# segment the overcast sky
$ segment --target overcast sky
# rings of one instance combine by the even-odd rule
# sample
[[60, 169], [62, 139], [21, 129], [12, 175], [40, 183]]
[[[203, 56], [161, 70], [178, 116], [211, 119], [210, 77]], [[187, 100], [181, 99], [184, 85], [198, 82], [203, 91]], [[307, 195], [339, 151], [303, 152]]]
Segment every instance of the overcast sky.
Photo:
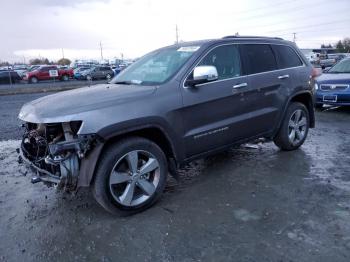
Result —
[[238, 32], [241, 35], [256, 35], [279, 36], [291, 40], [296, 31], [296, 41], [300, 48], [313, 47], [318, 47], [323, 43], [333, 43], [345, 37], [350, 37], [350, 0], [246, 0], [242, 1], [224, 0], [202, 0], [198, 1], [184, 0], [10, 0], [1, 2], [0, 13], [1, 34], [0, 53], [0, 60], [15, 61], [21, 61], [36, 57], [48, 57], [51, 61], [62, 57], [62, 48], [66, 57], [71, 59], [100, 58], [99, 43], [102, 42], [104, 58], [120, 57], [122, 52], [127, 57], [132, 58], [140, 56], [147, 52], [162, 46], [174, 43], [175, 39], [175, 24], [179, 29], [179, 39], [185, 41], [220, 37]]

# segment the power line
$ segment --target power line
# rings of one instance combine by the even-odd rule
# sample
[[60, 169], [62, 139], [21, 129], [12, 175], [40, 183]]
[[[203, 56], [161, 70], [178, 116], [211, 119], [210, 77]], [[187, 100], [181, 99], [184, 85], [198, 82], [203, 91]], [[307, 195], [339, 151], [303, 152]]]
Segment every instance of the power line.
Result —
[[[327, 29], [322, 30], [322, 32], [326, 32], [333, 31], [331, 32], [342, 30], [349, 29], [349, 27], [341, 27], [343, 28]], [[297, 31], [298, 34], [308, 32], [315, 32], [315, 30], [304, 30], [300, 31]], [[278, 34], [277, 36], [283, 36], [290, 35], [290, 33], [286, 33], [282, 34]], [[318, 34], [321, 32], [317, 32]]]
[[317, 27], [327, 25], [335, 24], [339, 23], [343, 23], [347, 21], [350, 21], [350, 19], [345, 19], [343, 20], [339, 20], [330, 22], [314, 24], [315, 25], [310, 25], [298, 27], [286, 28], [287, 29], [277, 30], [268, 31], [265, 33], [271, 33], [284, 31], [300, 29], [308, 28], [313, 27]]
[[[306, 7], [313, 7], [314, 5], [314, 3], [308, 3], [310, 4], [295, 6], [293, 6], [293, 9], [289, 10], [284, 10], [286, 9], [280, 10], [274, 10], [270, 8], [271, 12], [266, 13], [264, 14], [256, 15], [240, 18], [239, 21], [249, 20], [263, 17], [264, 18], [268, 17], [266, 16], [272, 16], [277, 14], [275, 13], [281, 14], [292, 13], [296, 12], [300, 12], [300, 8], [303, 12], [304, 11]], [[317, 3], [320, 7], [321, 4], [328, 4], [330, 3], [329, 0], [325, 0]], [[286, 1], [289, 2], [293, 2], [291, 1]], [[311, 10], [306, 10], [309, 11]]]
[[[270, 23], [262, 25], [260, 25], [260, 23], [258, 28], [260, 29], [264, 27], [268, 27], [276, 25], [276, 22], [272, 22], [274, 23]], [[242, 30], [253, 29], [257, 29], [257, 26], [247, 26], [249, 27], [244, 27], [240, 28], [240, 32]], [[293, 22], [296, 20], [294, 19], [290, 19], [284, 20], [285, 19], [281, 20], [280, 19], [279, 23]], [[346, 10], [338, 10], [336, 11], [338, 15], [341, 14], [348, 14], [348, 11]], [[311, 16], [308, 17], [304, 18], [303, 17], [303, 21], [308, 20], [315, 20], [315, 18]], [[319, 16], [328, 15], [329, 13], [329, 11], [325, 12], [327, 13], [318, 13]]]
[[[271, 6], [275, 7], [278, 6], [283, 5], [294, 2], [298, 1], [299, 0], [292, 1], [288, 0], [286, 1], [282, 1], [274, 3], [269, 3], [268, 5], [260, 7], [250, 9], [242, 11], [235, 12], [239, 14], [246, 13], [248, 13], [256, 11], [258, 11], [262, 10], [267, 9], [271, 10]], [[305, 0], [300, 0], [303, 1]]]

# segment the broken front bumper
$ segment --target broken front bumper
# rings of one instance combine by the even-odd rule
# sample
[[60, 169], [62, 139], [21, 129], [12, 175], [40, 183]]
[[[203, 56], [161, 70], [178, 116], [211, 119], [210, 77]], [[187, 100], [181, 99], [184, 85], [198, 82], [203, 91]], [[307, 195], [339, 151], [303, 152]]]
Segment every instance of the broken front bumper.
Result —
[[[62, 189], [66, 191], [75, 191], [79, 186], [89, 186], [97, 160], [99, 154], [102, 148], [102, 144], [96, 135], [84, 135], [82, 136], [78, 136], [74, 139], [52, 143], [43, 142], [44, 144], [43, 149], [39, 147], [33, 139], [29, 139], [25, 135], [22, 141], [21, 148], [17, 150], [19, 154], [19, 162], [23, 162], [29, 165], [36, 174], [32, 179], [32, 183], [43, 182], [49, 186], [55, 185], [58, 189]], [[35, 156], [35, 152], [40, 152], [42, 149], [40, 157]]]

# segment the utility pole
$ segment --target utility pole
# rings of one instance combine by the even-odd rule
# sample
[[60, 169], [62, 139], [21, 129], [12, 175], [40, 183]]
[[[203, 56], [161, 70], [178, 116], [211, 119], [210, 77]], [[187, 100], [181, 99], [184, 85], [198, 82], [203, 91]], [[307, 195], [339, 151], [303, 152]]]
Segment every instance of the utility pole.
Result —
[[178, 28], [177, 23], [176, 25], [176, 44], [180, 43], [179, 42]]
[[296, 33], [293, 33], [293, 41], [295, 44], [296, 40]]
[[62, 57], [64, 60], [64, 49], [62, 47]]
[[100, 48], [101, 60], [103, 60], [103, 50], [101, 40], [100, 42]]

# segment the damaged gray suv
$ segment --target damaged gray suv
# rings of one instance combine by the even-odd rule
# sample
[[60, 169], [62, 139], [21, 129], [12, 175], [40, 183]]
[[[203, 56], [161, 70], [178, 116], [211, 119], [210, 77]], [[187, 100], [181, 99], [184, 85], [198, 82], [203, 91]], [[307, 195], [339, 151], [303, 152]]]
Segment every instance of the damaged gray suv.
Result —
[[90, 187], [98, 203], [112, 213], [134, 213], [148, 208], [159, 199], [165, 186], [168, 173], [176, 177], [176, 169], [193, 160], [257, 138], [263, 137], [272, 141], [283, 150], [293, 150], [299, 148], [305, 140], [309, 129], [315, 126], [313, 99], [315, 74], [311, 65], [293, 43], [278, 38], [229, 36], [219, 39], [182, 43], [159, 49], [148, 54], [141, 58], [107, 83], [46, 96], [24, 105], [18, 117], [24, 121], [25, 130], [20, 150], [20, 158], [36, 170], [37, 176], [32, 178], [33, 183], [40, 181], [66, 191], [75, 191], [82, 187]]

